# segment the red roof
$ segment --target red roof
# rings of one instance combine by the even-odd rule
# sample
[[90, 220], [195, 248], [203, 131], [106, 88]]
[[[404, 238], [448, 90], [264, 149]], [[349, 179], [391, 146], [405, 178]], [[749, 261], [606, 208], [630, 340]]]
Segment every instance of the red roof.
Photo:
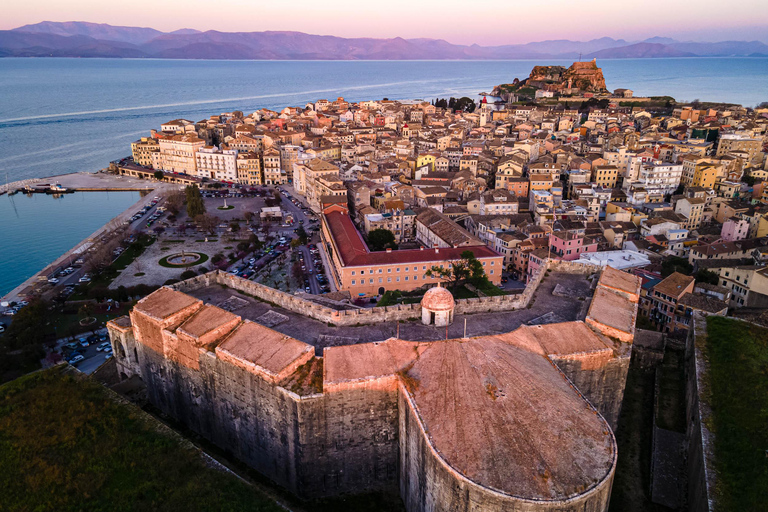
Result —
[[339, 211], [333, 211], [323, 214], [338, 251], [344, 266], [369, 266], [389, 264], [400, 264], [454, 260], [460, 259], [462, 252], [469, 250], [478, 258], [500, 257], [495, 251], [484, 245], [451, 248], [403, 250], [388, 252], [384, 251], [370, 252], [367, 246], [349, 216]]

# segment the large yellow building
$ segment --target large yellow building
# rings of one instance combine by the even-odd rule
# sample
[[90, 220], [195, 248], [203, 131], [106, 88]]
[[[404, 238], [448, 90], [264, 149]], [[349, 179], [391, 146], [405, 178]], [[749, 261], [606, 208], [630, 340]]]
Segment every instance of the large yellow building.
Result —
[[616, 188], [618, 179], [618, 167], [611, 165], [606, 165], [602, 166], [596, 166], [592, 171], [592, 182], [593, 182], [604, 188]]
[[136, 141], [131, 144], [132, 156], [135, 163], [145, 167], [152, 167], [152, 155], [159, 152], [160, 148], [157, 139], [150, 137], [142, 137], [140, 140]]
[[261, 159], [257, 153], [249, 152], [244, 153], [239, 153], [237, 156], [237, 179], [238, 183], [253, 186], [261, 185], [263, 181], [261, 170]]

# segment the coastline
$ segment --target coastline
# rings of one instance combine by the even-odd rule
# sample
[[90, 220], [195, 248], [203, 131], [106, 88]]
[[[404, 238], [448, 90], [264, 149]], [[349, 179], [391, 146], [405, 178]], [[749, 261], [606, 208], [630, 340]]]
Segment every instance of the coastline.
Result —
[[[58, 258], [35, 273], [0, 298], [0, 300], [9, 302], [23, 300], [24, 292], [33, 288], [37, 284], [41, 282], [41, 276], [50, 272], [60, 266], [71, 257], [86, 251], [91, 244], [119, 225], [152, 200], [152, 191], [166, 196], [169, 190], [179, 187], [177, 185], [155, 181], [149, 181], [118, 175], [96, 172], [79, 172], [34, 179], [22, 180], [4, 185], [0, 189], [0, 196], [10, 190], [19, 189], [18, 184], [33, 184], [55, 179], [63, 186], [74, 191], [83, 192], [94, 192], [127, 191], [145, 193], [140, 199], [108, 221], [91, 234], [60, 255]], [[114, 183], [126, 183], [121, 186], [115, 186]]]

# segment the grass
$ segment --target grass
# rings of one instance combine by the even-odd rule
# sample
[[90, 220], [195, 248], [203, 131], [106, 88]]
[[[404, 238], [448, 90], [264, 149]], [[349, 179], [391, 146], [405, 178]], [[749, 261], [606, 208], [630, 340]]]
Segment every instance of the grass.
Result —
[[170, 268], [184, 268], [198, 265], [206, 262], [209, 258], [209, 256], [203, 253], [195, 252], [189, 252], [186, 254], [195, 254], [200, 256], [199, 260], [185, 264], [172, 264], [167, 261], [169, 257], [176, 256], [174, 255], [170, 255], [163, 258], [159, 260], [158, 264], [163, 267]]
[[0, 387], [0, 486], [3, 490], [3, 510], [52, 510], [63, 511], [96, 510], [127, 511], [166, 510], [171, 511], [218, 510], [277, 511], [281, 509], [268, 497], [231, 475], [208, 468], [204, 465], [199, 452], [158, 426], [137, 410], [113, 399], [99, 383], [69, 375], [61, 366], [22, 377]]
[[764, 511], [766, 506], [765, 491], [768, 487], [768, 402], [768, 329], [762, 328], [732, 319], [712, 316], [707, 319], [707, 335], [705, 351], [710, 366], [706, 379], [708, 387], [705, 399], [710, 403], [713, 413], [708, 426], [714, 431], [714, 462], [717, 479], [717, 501], [719, 510]]

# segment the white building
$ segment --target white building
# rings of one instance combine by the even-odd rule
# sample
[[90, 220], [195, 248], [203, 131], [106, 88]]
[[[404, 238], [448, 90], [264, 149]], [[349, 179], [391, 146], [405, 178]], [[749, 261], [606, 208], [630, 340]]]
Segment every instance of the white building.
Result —
[[213, 147], [207, 146], [200, 149], [195, 155], [197, 166], [197, 173], [198, 177], [222, 181], [237, 182], [237, 150], [223, 150]]

